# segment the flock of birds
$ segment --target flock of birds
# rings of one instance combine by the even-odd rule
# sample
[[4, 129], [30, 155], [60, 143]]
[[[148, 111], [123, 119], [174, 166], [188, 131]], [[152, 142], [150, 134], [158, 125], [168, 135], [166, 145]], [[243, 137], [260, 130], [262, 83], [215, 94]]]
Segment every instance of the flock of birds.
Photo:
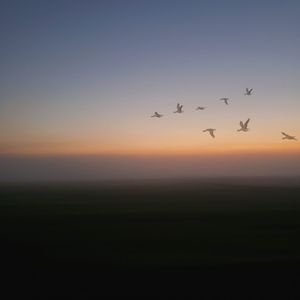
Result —
[[[241, 131], [245, 132], [249, 131], [248, 125], [250, 121], [249, 117], [245, 122], [240, 121], [240, 128], [236, 131]], [[297, 140], [295, 136], [292, 136], [284, 132], [281, 132], [282, 136], [283, 135], [282, 139], [285, 140]], [[215, 138], [215, 134], [213, 133], [217, 130], [213, 128], [208, 128], [202, 131], [207, 132], [212, 136], [210, 137]], [[184, 106], [177, 102], [176, 111], [173, 112], [176, 113], [183, 113], [183, 107]], [[247, 96], [251, 96], [253, 91], [253, 89], [246, 88], [244, 95]], [[219, 100], [224, 102], [227, 106], [229, 103], [229, 98], [224, 97], [219, 99]], [[157, 112], [153, 112], [155, 113], [151, 117], [161, 118], [164, 116], [163, 115]], [[198, 110], [203, 110], [207, 107], [199, 106], [195, 109]]]

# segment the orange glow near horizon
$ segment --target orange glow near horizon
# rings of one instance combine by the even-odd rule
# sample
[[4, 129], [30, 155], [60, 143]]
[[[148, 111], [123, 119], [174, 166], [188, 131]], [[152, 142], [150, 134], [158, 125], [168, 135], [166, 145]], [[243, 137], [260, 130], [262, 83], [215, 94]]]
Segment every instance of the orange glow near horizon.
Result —
[[118, 147], [84, 144], [80, 143], [60, 144], [44, 144], [15, 147], [8, 149], [0, 149], [0, 155], [35, 156], [67, 155], [84, 156], [104, 155], [111, 156], [186, 156], [215, 156], [213, 155], [221, 156], [245, 154], [262, 155], [268, 154], [272, 155], [276, 154], [281, 155], [290, 155], [300, 154], [300, 145], [295, 141], [282, 141], [282, 142], [263, 144], [248, 143], [246, 144], [233, 144], [218, 142], [215, 144], [196, 145], [178, 145], [174, 146], [160, 145], [155, 146], [135, 145]]
[[[204, 114], [198, 114], [191, 110], [187, 110], [184, 115], [178, 116], [170, 113], [163, 120], [155, 120], [140, 114], [133, 118], [123, 117], [116, 112], [116, 116], [110, 112], [100, 121], [96, 118], [89, 119], [82, 125], [77, 127], [74, 119], [70, 124], [59, 127], [59, 123], [40, 127], [33, 123], [30, 128], [24, 127], [17, 128], [11, 127], [10, 131], [1, 131], [0, 142], [0, 155], [34, 156], [61, 155], [65, 156], [70, 155], [88, 156], [93, 155], [140, 156], [223, 156], [243, 154], [252, 154], [257, 156], [266, 154], [279, 155], [300, 155], [300, 145], [299, 141], [282, 140], [281, 129], [299, 138], [299, 127], [294, 114], [283, 120], [272, 118], [266, 122], [263, 114], [254, 118], [251, 122], [250, 132], [237, 132], [239, 116], [234, 106], [227, 111], [222, 107], [216, 107]], [[210, 137], [209, 133], [204, 133], [203, 129], [212, 126], [217, 129], [215, 138]]]

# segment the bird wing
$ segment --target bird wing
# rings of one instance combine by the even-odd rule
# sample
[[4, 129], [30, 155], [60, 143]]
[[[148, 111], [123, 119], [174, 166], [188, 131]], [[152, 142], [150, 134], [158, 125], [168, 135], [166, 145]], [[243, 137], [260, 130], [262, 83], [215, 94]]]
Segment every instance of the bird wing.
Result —
[[249, 91], [249, 93], [251, 93], [253, 89], [251, 88]]
[[250, 119], [249, 117], [245, 123], [245, 127], [247, 127], [250, 120]]
[[180, 104], [178, 102], [177, 104], [177, 109], [181, 108], [180, 107]]
[[247, 89], [246, 87], [246, 93], [250, 92], [249, 91], [248, 87]]
[[214, 131], [211, 130], [210, 133], [210, 135], [214, 138], [215, 138]]
[[239, 123], [242, 128], [244, 127], [244, 125], [242, 121], [239, 122], [241, 123]]
[[283, 132], [280, 132], [286, 137], [290, 137], [291, 136]]

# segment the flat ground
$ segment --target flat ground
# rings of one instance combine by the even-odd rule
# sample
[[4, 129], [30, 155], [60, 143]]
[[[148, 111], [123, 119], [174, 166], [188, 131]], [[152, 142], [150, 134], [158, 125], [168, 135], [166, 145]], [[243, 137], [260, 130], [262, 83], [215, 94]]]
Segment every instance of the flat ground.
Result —
[[[2, 243], [2, 269], [10, 279], [42, 284], [43, 278], [49, 283], [49, 277], [74, 282], [95, 281], [104, 276], [106, 286], [132, 277], [141, 279], [145, 275], [153, 274], [154, 278], [176, 278], [186, 276], [195, 280], [204, 277], [210, 281], [242, 280], [243, 276], [250, 275], [263, 280], [268, 279], [275, 282], [285, 280], [291, 284], [298, 282], [300, 261], [300, 184], [285, 184], [256, 181], [187, 180], [183, 181], [143, 181], [129, 182], [34, 184], [0, 184], [0, 235]], [[111, 293], [117, 292], [114, 288]]]

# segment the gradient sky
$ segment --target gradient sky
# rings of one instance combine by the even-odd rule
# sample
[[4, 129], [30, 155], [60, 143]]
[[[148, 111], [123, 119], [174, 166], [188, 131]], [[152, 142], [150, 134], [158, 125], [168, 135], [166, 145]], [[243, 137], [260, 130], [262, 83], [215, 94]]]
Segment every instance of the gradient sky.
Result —
[[[205, 171], [214, 174], [227, 174], [233, 161], [233, 155], [242, 155], [246, 163], [234, 174], [244, 174], [244, 167], [252, 168], [248, 174], [300, 175], [300, 141], [281, 141], [281, 130], [300, 138], [300, 1], [190, 1], [142, 1], [119, 0], [113, 1], [21, 1], [7, 0], [0, 3], [0, 164], [6, 172], [13, 169], [7, 162], [16, 163], [20, 157], [41, 160], [52, 157], [64, 162], [71, 155], [75, 166], [82, 157], [99, 157], [100, 162], [110, 161], [110, 170], [106, 173], [125, 176], [131, 167], [128, 161], [140, 162], [140, 168], [146, 175], [151, 164], [162, 165], [161, 157], [166, 157], [176, 170], [185, 170], [182, 175], [195, 174], [191, 163], [184, 164], [185, 159], [205, 160], [210, 156]], [[251, 117], [249, 133], [237, 133], [238, 122]], [[263, 171], [258, 171], [262, 160], [269, 155], [274, 158]], [[208, 127], [217, 128], [215, 140], [201, 131]], [[173, 114], [177, 102], [182, 102], [185, 111], [182, 115]], [[155, 110], [164, 114], [164, 118], [158, 119], [149, 118]], [[255, 90], [250, 98], [243, 95], [246, 86]], [[226, 106], [218, 99], [225, 96], [230, 98], [230, 105]], [[208, 107], [205, 111], [194, 111], [197, 105]], [[290, 165], [282, 171], [287, 155]], [[149, 157], [159, 157], [155, 161], [149, 164]], [[152, 176], [159, 176], [161, 167], [157, 167], [157, 172]], [[251, 156], [252, 164], [247, 163], [247, 155]], [[172, 169], [165, 168], [166, 174], [173, 173]], [[47, 163], [38, 169], [49, 169]], [[179, 165], [174, 157], [182, 157]], [[117, 156], [117, 162], [112, 161], [111, 156]], [[120, 168], [120, 161], [124, 161], [124, 169]], [[23, 168], [21, 163], [14, 173]], [[35, 173], [27, 166], [28, 173]], [[87, 163], [92, 170], [94, 164]], [[0, 178], [6, 178], [2, 171]]]

